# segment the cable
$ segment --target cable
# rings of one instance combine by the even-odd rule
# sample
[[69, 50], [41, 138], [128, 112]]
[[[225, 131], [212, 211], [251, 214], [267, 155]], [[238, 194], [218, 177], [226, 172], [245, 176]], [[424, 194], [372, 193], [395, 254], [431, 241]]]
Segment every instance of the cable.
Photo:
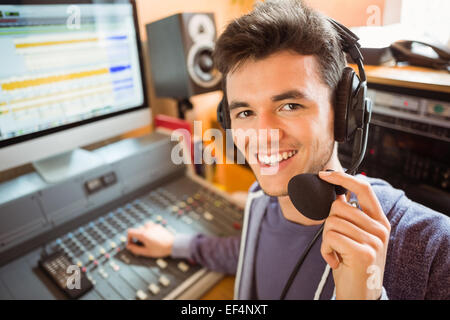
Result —
[[312, 247], [315, 243], [320, 235], [321, 235], [324, 228], [324, 222], [316, 233], [301, 256], [300, 257], [296, 265], [291, 273], [289, 278], [287, 281], [280, 297], [280, 300], [284, 300], [286, 295], [292, 284], [299, 270], [305, 259]]

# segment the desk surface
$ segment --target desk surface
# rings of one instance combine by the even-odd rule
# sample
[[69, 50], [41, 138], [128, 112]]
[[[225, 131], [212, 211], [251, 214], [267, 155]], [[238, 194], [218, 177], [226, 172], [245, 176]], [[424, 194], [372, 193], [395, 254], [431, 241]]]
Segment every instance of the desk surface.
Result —
[[226, 276], [216, 285], [211, 289], [204, 295], [202, 296], [201, 300], [233, 300], [234, 289], [235, 277], [233, 276]]
[[[427, 68], [412, 66], [380, 66], [364, 65], [367, 77], [369, 83], [373, 83], [396, 86], [440, 92], [450, 93], [450, 73], [443, 70], [435, 70]], [[357, 71], [356, 65], [353, 64], [349, 65]]]

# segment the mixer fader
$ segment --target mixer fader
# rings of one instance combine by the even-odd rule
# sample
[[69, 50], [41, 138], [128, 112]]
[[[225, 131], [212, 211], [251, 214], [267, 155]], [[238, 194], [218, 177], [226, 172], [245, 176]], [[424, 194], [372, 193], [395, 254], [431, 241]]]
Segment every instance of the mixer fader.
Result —
[[[186, 259], [161, 258], [157, 259], [134, 255], [126, 249], [128, 239], [128, 229], [139, 227], [150, 221], [159, 224], [175, 234], [201, 234], [213, 236], [231, 236], [240, 234], [243, 211], [228, 195], [197, 176], [187, 166], [169, 161], [175, 144], [166, 133], [154, 132], [143, 137], [127, 139], [96, 149], [93, 153], [103, 160], [104, 164], [54, 183], [45, 182], [35, 171], [0, 185], [0, 299], [180, 299], [198, 299], [224, 275], [211, 271]], [[63, 280], [75, 280], [77, 273], [86, 285], [85, 290], [66, 292], [69, 285], [61, 287]], [[63, 273], [67, 264], [74, 270], [73, 276]]]
[[209, 235], [224, 236], [238, 234], [241, 226], [242, 210], [216, 193], [186, 177], [183, 177], [134, 199], [86, 224], [54, 240], [45, 247], [48, 252], [61, 251], [86, 274], [94, 289], [81, 298], [106, 299], [162, 299], [168, 297], [180, 284], [204, 270], [192, 261], [168, 258], [153, 259], [137, 256], [126, 250], [128, 228], [140, 226], [149, 221], [160, 224], [174, 233], [201, 233]]

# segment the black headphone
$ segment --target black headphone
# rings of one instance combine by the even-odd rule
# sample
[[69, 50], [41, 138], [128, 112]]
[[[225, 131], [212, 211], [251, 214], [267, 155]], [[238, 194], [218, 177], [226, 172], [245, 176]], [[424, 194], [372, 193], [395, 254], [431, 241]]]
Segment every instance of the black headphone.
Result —
[[[354, 175], [364, 156], [367, 143], [368, 131], [368, 125], [370, 121], [371, 113], [371, 102], [367, 95], [367, 81], [363, 64], [363, 58], [360, 49], [359, 38], [347, 28], [335, 20], [328, 18], [329, 21], [340, 36], [342, 50], [348, 54], [358, 67], [359, 77], [352, 68], [348, 67], [344, 68], [341, 78], [336, 89], [336, 94], [334, 104], [335, 119], [334, 120], [334, 132], [335, 140], [341, 143], [349, 141], [354, 137], [354, 143], [352, 164], [347, 173]], [[227, 102], [225, 93], [217, 109], [217, 119], [223, 129], [231, 129], [231, 124], [230, 116], [226, 108]]]

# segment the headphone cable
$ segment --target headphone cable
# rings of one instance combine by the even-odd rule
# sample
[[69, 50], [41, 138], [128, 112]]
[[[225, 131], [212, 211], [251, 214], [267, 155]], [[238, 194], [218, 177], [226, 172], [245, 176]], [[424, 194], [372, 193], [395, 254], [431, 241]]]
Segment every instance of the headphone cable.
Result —
[[286, 295], [292, 284], [299, 270], [305, 259], [312, 247], [315, 243], [320, 235], [322, 234], [324, 227], [324, 222], [316, 233], [300, 257], [296, 265], [291, 273], [289, 278], [284, 288], [280, 297], [280, 300], [284, 300]]

